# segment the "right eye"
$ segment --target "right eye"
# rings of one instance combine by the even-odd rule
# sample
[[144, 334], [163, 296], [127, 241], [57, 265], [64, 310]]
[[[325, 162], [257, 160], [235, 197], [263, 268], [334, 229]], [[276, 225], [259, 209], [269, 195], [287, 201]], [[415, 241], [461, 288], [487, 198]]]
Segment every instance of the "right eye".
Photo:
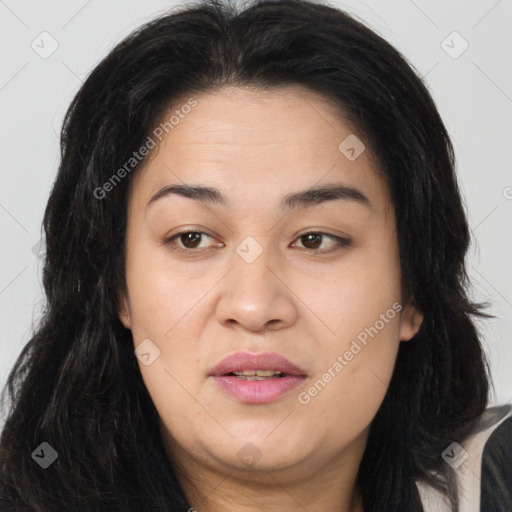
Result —
[[[190, 230], [180, 232], [170, 237], [164, 239], [163, 242], [170, 247], [170, 250], [182, 253], [188, 254], [200, 252], [197, 248], [202, 236], [204, 236], [214, 239], [209, 235], [200, 231], [194, 231]], [[185, 246], [185, 248], [181, 247], [177, 247], [175, 240], [177, 240]], [[190, 248], [185, 245], [189, 244], [193, 247]], [[205, 249], [210, 249], [208, 248], [202, 248]]]

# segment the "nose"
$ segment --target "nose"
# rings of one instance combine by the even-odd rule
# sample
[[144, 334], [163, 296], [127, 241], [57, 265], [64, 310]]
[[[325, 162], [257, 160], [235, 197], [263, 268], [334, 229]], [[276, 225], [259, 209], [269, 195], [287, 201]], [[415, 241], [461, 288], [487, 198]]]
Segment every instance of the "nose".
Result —
[[218, 321], [227, 327], [236, 327], [255, 332], [282, 329], [290, 326], [296, 321], [297, 313], [293, 291], [287, 283], [283, 263], [276, 261], [275, 253], [265, 246], [261, 238], [256, 244], [252, 238], [252, 243], [239, 248], [239, 252], [234, 252], [232, 260], [233, 268], [222, 281], [220, 290], [221, 296], [217, 305], [216, 314]]

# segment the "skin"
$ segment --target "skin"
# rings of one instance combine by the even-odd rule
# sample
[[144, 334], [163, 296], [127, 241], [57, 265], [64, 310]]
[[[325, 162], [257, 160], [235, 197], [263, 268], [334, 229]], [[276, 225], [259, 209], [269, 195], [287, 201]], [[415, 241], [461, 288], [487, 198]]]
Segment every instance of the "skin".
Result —
[[[119, 292], [119, 319], [132, 331], [135, 348], [148, 337], [161, 353], [148, 367], [138, 361], [145, 385], [159, 413], [161, 434], [167, 453], [191, 506], [200, 512], [277, 510], [282, 511], [362, 512], [362, 505], [354, 481], [366, 444], [369, 427], [388, 389], [400, 342], [412, 339], [424, 318], [418, 309], [402, 303], [399, 254], [393, 205], [368, 144], [358, 158], [351, 162], [337, 147], [351, 133], [364, 142], [364, 138], [319, 95], [304, 88], [292, 86], [266, 91], [229, 87], [216, 92], [193, 95], [198, 105], [165, 136], [133, 179], [128, 206], [126, 269], [127, 293]], [[245, 404], [224, 393], [208, 373], [226, 356], [238, 351], [279, 353], [306, 371], [304, 384], [271, 403]], [[283, 195], [326, 183], [342, 183], [359, 189], [369, 198], [371, 208], [352, 200], [334, 200], [284, 213], [278, 207]], [[397, 302], [403, 310], [387, 323], [307, 404], [299, 403], [298, 393], [312, 387], [366, 327], [373, 326]], [[227, 208], [172, 194], [145, 207], [151, 196], [165, 185], [186, 183], [218, 187], [232, 204]], [[263, 252], [251, 264], [239, 256], [235, 248], [248, 236], [257, 241]], [[352, 245], [336, 249], [335, 239], [302, 237], [307, 230], [352, 238]], [[236, 455], [249, 442], [261, 458], [250, 468]], [[189, 242], [185, 235], [165, 244], [162, 239], [187, 230], [207, 233]], [[171, 250], [174, 246], [198, 251], [188, 256]], [[172, 111], [187, 102], [189, 95], [176, 102]]]

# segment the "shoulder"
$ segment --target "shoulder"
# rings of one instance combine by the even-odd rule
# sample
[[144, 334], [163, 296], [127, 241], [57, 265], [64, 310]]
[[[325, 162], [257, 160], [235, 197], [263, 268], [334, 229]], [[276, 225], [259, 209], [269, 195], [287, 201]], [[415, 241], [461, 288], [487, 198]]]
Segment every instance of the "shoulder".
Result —
[[512, 511], [512, 407], [508, 406], [508, 413], [501, 420], [496, 422], [492, 431], [485, 444], [482, 457], [481, 470], [481, 510], [492, 512], [496, 512], [504, 510], [508, 510]]
[[[460, 506], [460, 512], [497, 512], [512, 511], [512, 405], [507, 404], [489, 408], [478, 418], [469, 434], [460, 444], [455, 442], [449, 445], [442, 454], [443, 459], [455, 470]], [[451, 508], [446, 497], [422, 481], [416, 481], [425, 512], [450, 512]]]

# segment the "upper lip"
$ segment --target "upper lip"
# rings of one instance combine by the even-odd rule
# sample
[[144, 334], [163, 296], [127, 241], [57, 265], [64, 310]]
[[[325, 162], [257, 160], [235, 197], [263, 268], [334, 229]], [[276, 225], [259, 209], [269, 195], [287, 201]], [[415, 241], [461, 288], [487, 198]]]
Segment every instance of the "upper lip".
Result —
[[298, 375], [305, 376], [306, 374], [303, 370], [284, 357], [276, 353], [265, 353], [253, 354], [246, 352], [237, 352], [226, 357], [215, 366], [209, 374], [213, 376], [219, 376], [234, 372], [240, 372], [246, 370], [272, 370], [286, 374], [293, 375]]

